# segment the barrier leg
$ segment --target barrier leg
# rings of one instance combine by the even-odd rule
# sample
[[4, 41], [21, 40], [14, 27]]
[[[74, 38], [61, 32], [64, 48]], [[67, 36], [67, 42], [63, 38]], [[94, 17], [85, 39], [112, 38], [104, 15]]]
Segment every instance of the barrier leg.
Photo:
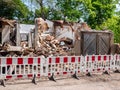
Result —
[[105, 74], [109, 75], [111, 74], [107, 71], [103, 72], [103, 74]]
[[5, 87], [6, 87], [5, 82], [5, 80], [1, 80], [1, 85]]
[[34, 73], [34, 76], [32, 80], [32, 83], [37, 84], [36, 81], [36, 75]]
[[53, 72], [51, 77], [49, 77], [48, 76], [49, 80], [57, 82], [56, 81], [54, 78], [54, 74]]
[[72, 77], [79, 80], [78, 76], [77, 75], [75, 70], [75, 74], [72, 75]]
[[120, 73], [120, 69], [119, 71], [118, 69], [113, 72], [115, 73]]
[[91, 76], [92, 76], [90, 72], [89, 71], [86, 75], [90, 77]]

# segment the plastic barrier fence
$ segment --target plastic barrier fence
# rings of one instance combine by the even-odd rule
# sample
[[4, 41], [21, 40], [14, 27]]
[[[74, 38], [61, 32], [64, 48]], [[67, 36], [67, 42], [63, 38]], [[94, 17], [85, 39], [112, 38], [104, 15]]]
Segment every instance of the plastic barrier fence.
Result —
[[60, 76], [65, 75], [73, 75], [81, 72], [82, 70], [81, 61], [85, 59], [84, 58], [83, 56], [77, 57], [79, 56], [67, 56], [69, 57], [65, 56], [67, 57], [53, 57], [47, 58], [47, 61], [46, 66], [47, 72], [46, 72], [48, 76], [50, 76], [54, 74], [55, 75], [62, 75]]
[[89, 73], [96, 72], [102, 72], [109, 71], [112, 67], [113, 66], [112, 63], [113, 59], [114, 59], [112, 55], [91, 55], [93, 56], [88, 55], [86, 56], [85, 57], [85, 71], [83, 72], [91, 72]]
[[17, 79], [22, 78], [30, 78], [34, 77], [34, 74], [36, 77], [40, 77], [43, 72], [43, 61], [42, 63], [43, 59], [41, 58], [19, 58], [15, 57], [9, 58], [10, 57], [6, 58], [0, 58], [0, 79], [9, 79], [13, 78]]
[[90, 74], [95, 73], [104, 72], [117, 71], [119, 72], [120, 68], [120, 55], [87, 55], [85, 56], [66, 56], [50, 57], [46, 58], [36, 57], [16, 57], [1, 57], [0, 60], [0, 78], [3, 82], [4, 79], [16, 79], [29, 78], [33, 78], [33, 82], [35, 83], [35, 78], [37, 77], [39, 78], [44, 76], [49, 77], [50, 80], [54, 80], [53, 76], [62, 76], [66, 75], [67, 76], [71, 75], [76, 78], [78, 79], [77, 74], [81, 73]]

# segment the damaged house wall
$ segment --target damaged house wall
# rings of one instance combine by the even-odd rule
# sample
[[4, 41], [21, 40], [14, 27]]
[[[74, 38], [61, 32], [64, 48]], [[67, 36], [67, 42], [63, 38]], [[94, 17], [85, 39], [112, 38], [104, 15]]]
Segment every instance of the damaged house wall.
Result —
[[10, 29], [11, 29], [9, 25], [5, 25], [4, 27], [3, 25], [2, 34], [2, 45], [5, 41], [6, 42], [10, 40]]
[[33, 30], [35, 27], [35, 25], [23, 24], [19, 24], [19, 28], [20, 38], [20, 42], [25, 41], [27, 42], [27, 46], [29, 47], [33, 47], [34, 41], [33, 40], [34, 38], [33, 33], [34, 35], [34, 30]]
[[6, 42], [10, 41], [10, 33], [13, 32], [14, 24], [15, 21], [5, 19], [1, 18], [0, 19], [0, 36], [1, 34], [0, 39], [0, 43], [3, 44]]
[[74, 40], [74, 30], [72, 29], [75, 29], [73, 23], [67, 22], [61, 21], [63, 20], [58, 20], [52, 21], [46, 20], [47, 24], [48, 24], [49, 30], [48, 30], [55, 38], [60, 39], [64, 37], [69, 38]]

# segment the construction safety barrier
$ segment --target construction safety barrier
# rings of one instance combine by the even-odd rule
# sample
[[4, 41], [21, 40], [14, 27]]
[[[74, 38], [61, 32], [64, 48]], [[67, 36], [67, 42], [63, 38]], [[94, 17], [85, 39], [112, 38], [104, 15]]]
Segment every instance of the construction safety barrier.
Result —
[[[43, 62], [42, 62], [44, 58], [41, 58], [37, 57], [39, 58], [33, 57], [35, 58], [31, 58], [23, 57], [25, 58], [17, 57], [10, 57], [4, 58], [6, 57], [1, 57], [0, 60], [0, 79], [4, 80], [5, 79], [20, 79], [33, 78], [42, 76], [43, 72]], [[34, 78], [33, 81], [35, 84]], [[3, 81], [2, 82], [3, 84]]]
[[113, 66], [112, 63], [114, 59], [112, 55], [94, 55], [90, 56], [92, 55], [89, 55], [85, 56], [85, 71], [84, 72], [92, 73], [96, 72], [94, 73], [99, 72], [104, 72], [108, 71], [109, 72]]
[[3, 84], [5, 86], [4, 80], [9, 79], [21, 79], [32, 78], [32, 82], [35, 83], [36, 83], [35, 80], [36, 77], [39, 78], [44, 76], [49, 78], [51, 80], [55, 81], [54, 76], [64, 76], [64, 75], [68, 76], [72, 76], [77, 79], [79, 79], [77, 74], [84, 73], [90, 76], [92, 73], [96, 73], [103, 72], [107, 74], [109, 74], [111, 70], [112, 71], [119, 72], [120, 68], [120, 55], [87, 55], [85, 56], [66, 56], [48, 57], [49, 58], [37, 57], [1, 57], [0, 60], [0, 76], [1, 84]]
[[76, 74], [80, 73], [82, 69], [81, 62], [82, 60], [83, 62], [84, 58], [83, 56], [67, 56], [63, 57], [64, 56], [60, 57], [53, 57], [47, 58], [46, 69], [47, 69], [47, 73], [48, 77], [51, 76], [55, 75], [55, 76], [59, 75], [60, 76], [67, 75], [67, 76], [71, 75], [76, 78], [78, 79], [76, 75]]

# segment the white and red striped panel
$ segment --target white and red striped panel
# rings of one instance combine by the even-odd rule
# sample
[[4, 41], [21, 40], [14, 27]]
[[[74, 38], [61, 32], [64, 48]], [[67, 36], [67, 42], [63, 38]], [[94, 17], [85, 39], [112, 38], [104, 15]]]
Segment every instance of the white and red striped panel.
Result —
[[12, 64], [17, 65], [25, 65], [26, 64], [31, 65], [36, 64], [40, 64], [41, 60], [41, 58], [29, 58], [25, 57], [27, 58], [17, 57], [19, 58], [13, 57], [6, 57], [8, 58], [2, 57], [4, 58], [0, 58], [0, 64], [3, 65], [14, 65]]
[[0, 60], [0, 73], [1, 77], [4, 77], [5, 79], [16, 78], [30, 78], [34, 76], [34, 74], [38, 77], [40, 77], [42, 72], [42, 67], [43, 69], [42, 64], [42, 58], [37, 57], [39, 58], [33, 57], [35, 58], [30, 58], [24, 57], [26, 58], [18, 57], [10, 57], [4, 58], [6, 57], [1, 57]]
[[[31, 58], [26, 57], [22, 58], [23, 57], [6, 57], [8, 58], [2, 57], [0, 59], [0, 79], [3, 78], [1, 79], [20, 78], [30, 78], [34, 76], [34, 73], [37, 77], [46, 76], [51, 76], [52, 74], [57, 75], [72, 75], [76, 72], [77, 73], [83, 72], [87, 73], [88, 72], [93, 73], [107, 71], [118, 69], [120, 70], [120, 55], [88, 55], [86, 56], [69, 56], [51, 57], [46, 58], [36, 57], [29, 57]], [[13, 72], [14, 70], [14, 74]]]
[[53, 72], [54, 74], [55, 75], [61, 75], [74, 74], [75, 72], [79, 73], [81, 70], [80, 71], [81, 67], [80, 69], [81, 60], [83, 59], [82, 55], [81, 57], [75, 56], [66, 56], [64, 57], [50, 57], [47, 59], [47, 63], [48, 67], [47, 65], [48, 70], [47, 73], [48, 71], [48, 76], [52, 75]]
[[113, 60], [113, 56], [111, 55], [89, 55], [85, 56], [85, 68], [84, 72], [100, 72], [101, 71], [102, 72], [108, 70], [112, 69], [111, 68], [111, 61]]

